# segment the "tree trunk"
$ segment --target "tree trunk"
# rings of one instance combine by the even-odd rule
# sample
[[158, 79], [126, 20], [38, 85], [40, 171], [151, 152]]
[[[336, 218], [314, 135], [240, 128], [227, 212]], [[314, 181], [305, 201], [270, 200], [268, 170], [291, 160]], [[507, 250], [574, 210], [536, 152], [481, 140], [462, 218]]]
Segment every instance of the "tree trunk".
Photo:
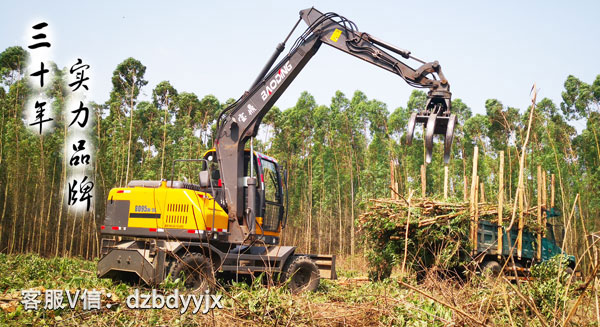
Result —
[[134, 107], [134, 99], [135, 81], [135, 77], [136, 79], [135, 72], [132, 77], [132, 83], [130, 97], [130, 119], [129, 134], [128, 143], [127, 162], [125, 180], [125, 184], [127, 184], [129, 180], [129, 176], [130, 158], [131, 152], [132, 130], [133, 125]]
[[[57, 159], [55, 159], [53, 166], [52, 180], [51, 185], [49, 198], [48, 205], [46, 221], [44, 225], [44, 246], [43, 248], [45, 252], [42, 254], [46, 255], [49, 255], [48, 248], [48, 232], [50, 225], [50, 216], [52, 207], [54, 190], [54, 186], [56, 167], [56, 163]], [[41, 237], [40, 239], [39, 248], [40, 248], [39, 252], [41, 253], [42, 252], [41, 243]]]
[[306, 235], [306, 245], [307, 253], [311, 252], [312, 227], [312, 187], [313, 189], [312, 180], [312, 160], [309, 153], [308, 158], [307, 168], [308, 184], [308, 203], [307, 207], [308, 213], [308, 217]]
[[163, 139], [162, 146], [161, 163], [160, 178], [162, 181], [164, 174], [164, 161], [165, 155], [166, 135], [167, 128], [168, 120], [167, 122], [169, 107], [169, 102], [168, 93], [167, 93], [164, 119], [163, 132]]
[[[350, 227], [351, 234], [350, 245], [350, 249], [351, 261], [350, 259], [351, 269], [354, 269], [353, 263], [353, 259], [355, 252], [355, 233], [354, 218], [355, 220], [354, 211], [354, 175], [353, 156], [352, 145], [351, 143], [349, 147], [350, 153], [349, 159], [350, 161], [349, 167], [350, 169], [350, 186], [351, 204]], [[352, 144], [354, 140], [352, 136]]]
[[339, 227], [339, 238], [338, 243], [339, 241], [339, 246], [338, 253], [341, 254], [343, 253], [343, 230], [342, 223], [343, 225], [342, 215], [341, 194], [341, 190], [340, 171], [339, 164], [337, 158], [336, 152], [334, 151], [333, 150], [334, 159], [336, 170], [338, 198], [338, 205]]

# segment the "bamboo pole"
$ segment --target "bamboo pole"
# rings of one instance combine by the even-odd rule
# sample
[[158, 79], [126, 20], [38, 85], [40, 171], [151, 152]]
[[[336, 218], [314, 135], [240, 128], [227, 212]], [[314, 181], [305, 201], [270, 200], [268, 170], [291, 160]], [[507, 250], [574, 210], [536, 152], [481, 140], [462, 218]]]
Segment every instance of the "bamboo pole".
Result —
[[500, 158], [499, 179], [498, 202], [498, 228], [497, 239], [498, 245], [497, 252], [498, 258], [499, 260], [502, 254], [503, 241], [502, 237], [503, 237], [502, 229], [503, 219], [503, 212], [504, 190], [504, 151], [500, 151]]
[[471, 238], [473, 242], [473, 249], [476, 245], [476, 233], [477, 227], [474, 223], [475, 209], [477, 205], [475, 201], [476, 201], [477, 177], [478, 150], [478, 146], [475, 146], [474, 149], [473, 161], [472, 176], [471, 184], [470, 201], [470, 214], [471, 224], [470, 228], [471, 234]]
[[547, 187], [547, 175], [545, 170], [543, 170], [542, 175], [542, 182], [543, 188], [542, 197], [542, 202], [544, 207], [544, 211], [547, 210]]
[[546, 232], [546, 225], [548, 221], [548, 182], [545, 169], [542, 173], [542, 179], [544, 182], [542, 185], [544, 186], [544, 190], [542, 193], [542, 202], [544, 205], [544, 211], [542, 211], [542, 232], [543, 230], [542, 238]]
[[448, 165], [445, 165], [444, 168], [444, 200], [447, 200], [448, 196], [448, 181], [449, 169]]
[[[569, 215], [567, 219], [564, 233], [564, 237], [562, 241], [562, 245], [561, 248], [563, 252], [568, 252], [566, 251], [566, 247], [567, 235], [568, 237], [570, 230], [571, 232], [571, 222], [574, 215], [578, 200], [580, 197], [580, 195], [581, 194], [577, 193], [571, 210]], [[571, 247], [573, 246], [571, 243]]]
[[[533, 115], [535, 108], [537, 93], [536, 85], [534, 84], [532, 88], [533, 93], [531, 111], [530, 109], [527, 131], [526, 136], [524, 140], [522, 145], [520, 158], [519, 163], [519, 171], [517, 192], [516, 199], [522, 199], [518, 195], [524, 193], [524, 179], [525, 159], [527, 154], [526, 150], [530, 135], [531, 128], [533, 119]], [[516, 218], [517, 202], [513, 207], [510, 224], [508, 230], [512, 229], [512, 227]]]
[[479, 194], [478, 190], [479, 186], [479, 176], [476, 176], [476, 183], [475, 185], [476, 187], [474, 195], [475, 206], [474, 217], [474, 224], [473, 245], [473, 249], [475, 253], [477, 250], [478, 239], [479, 215]]
[[551, 193], [550, 208], [554, 208], [555, 204], [555, 174], [552, 174], [551, 177]]
[[423, 163], [423, 165], [421, 165], [421, 184], [422, 198], [425, 198], [426, 196], [426, 167]]
[[547, 183], [547, 175], [545, 170], [543, 170], [542, 175], [543, 186], [542, 197], [543, 210], [542, 213], [542, 237], [543, 239], [545, 232], [546, 234], [547, 222], [547, 214], [548, 204]]
[[541, 261], [542, 247], [542, 235], [543, 231], [542, 220], [542, 181], [543, 183], [541, 166], [539, 164], [537, 167], [537, 222], [540, 227], [540, 231], [537, 234], [537, 259]]
[[[584, 238], [586, 249], [590, 249], [591, 248], [589, 243], [588, 236], [588, 231], [585, 225], [585, 223], [582, 211], [581, 201], [581, 197], [579, 197], [579, 203], [578, 207], [579, 215], [584, 233]], [[590, 265], [592, 264], [593, 260], [589, 251], [586, 251], [588, 255], [588, 257], [590, 261]]]
[[524, 222], [524, 192], [520, 191], [522, 192], [518, 192], [517, 191], [518, 195], [519, 219], [518, 224], [517, 249], [517, 256], [519, 260], [521, 259], [522, 255], [522, 241]]

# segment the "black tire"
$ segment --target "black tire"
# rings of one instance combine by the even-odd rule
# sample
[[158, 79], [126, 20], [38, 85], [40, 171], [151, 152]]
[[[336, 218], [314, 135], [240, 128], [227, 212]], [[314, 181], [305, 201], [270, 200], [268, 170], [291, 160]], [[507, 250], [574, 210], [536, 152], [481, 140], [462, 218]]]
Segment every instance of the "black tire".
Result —
[[287, 259], [286, 265], [285, 263], [281, 276], [283, 283], [289, 280], [288, 287], [292, 293], [296, 294], [307, 291], [311, 292], [316, 290], [320, 281], [320, 272], [315, 262], [307, 256], [292, 256]]
[[198, 253], [189, 253], [185, 255], [178, 261], [171, 265], [170, 272], [171, 278], [175, 280], [179, 278], [183, 278], [185, 287], [193, 291], [198, 292], [210, 291], [215, 285], [214, 271], [210, 259], [203, 255]]
[[500, 264], [496, 261], [492, 260], [483, 263], [481, 267], [481, 271], [483, 276], [490, 276], [495, 277], [499, 276], [502, 270], [502, 268]]
[[574, 274], [574, 270], [570, 267], [567, 267], [565, 270], [565, 272], [569, 277], [573, 275]]

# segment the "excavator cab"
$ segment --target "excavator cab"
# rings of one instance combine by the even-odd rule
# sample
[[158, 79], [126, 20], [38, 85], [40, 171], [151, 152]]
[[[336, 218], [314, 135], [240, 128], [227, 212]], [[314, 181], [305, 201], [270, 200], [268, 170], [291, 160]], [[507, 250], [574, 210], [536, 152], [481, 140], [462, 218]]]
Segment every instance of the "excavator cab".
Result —
[[[247, 215], [237, 219], [240, 226], [245, 226], [251, 231], [254, 224], [255, 232], [254, 236], [259, 239], [263, 239], [268, 244], [278, 244], [281, 231], [284, 223], [285, 207], [285, 194], [286, 188], [283, 181], [284, 175], [283, 171], [277, 161], [273, 158], [255, 151], [252, 156], [253, 163], [251, 168], [250, 159], [250, 150], [245, 150], [244, 157], [244, 199], [248, 198], [247, 194], [248, 188], [246, 181], [249, 177], [254, 177], [257, 181], [254, 209], [256, 216], [255, 221], [250, 221]], [[227, 211], [226, 199], [222, 185], [221, 176], [215, 150], [211, 149], [204, 154], [205, 162], [202, 170], [209, 170], [210, 178], [210, 183], [214, 197], [219, 204]], [[248, 205], [246, 202], [244, 205], [246, 210]]]

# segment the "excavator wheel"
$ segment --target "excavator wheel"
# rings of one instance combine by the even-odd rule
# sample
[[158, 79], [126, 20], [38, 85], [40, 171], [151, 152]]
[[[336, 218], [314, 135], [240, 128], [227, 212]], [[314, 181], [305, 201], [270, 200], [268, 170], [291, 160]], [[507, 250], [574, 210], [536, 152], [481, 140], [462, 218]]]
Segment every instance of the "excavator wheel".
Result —
[[172, 278], [175, 279], [182, 278], [186, 287], [195, 292], [204, 292], [213, 288], [215, 284], [215, 278], [213, 268], [210, 259], [199, 253], [189, 253], [185, 255], [178, 261], [172, 264], [169, 272]]
[[281, 277], [284, 282], [289, 280], [288, 287], [292, 293], [297, 294], [305, 291], [309, 291], [311, 292], [316, 290], [320, 281], [320, 272], [315, 262], [307, 256], [290, 256], [284, 266], [282, 275]]

